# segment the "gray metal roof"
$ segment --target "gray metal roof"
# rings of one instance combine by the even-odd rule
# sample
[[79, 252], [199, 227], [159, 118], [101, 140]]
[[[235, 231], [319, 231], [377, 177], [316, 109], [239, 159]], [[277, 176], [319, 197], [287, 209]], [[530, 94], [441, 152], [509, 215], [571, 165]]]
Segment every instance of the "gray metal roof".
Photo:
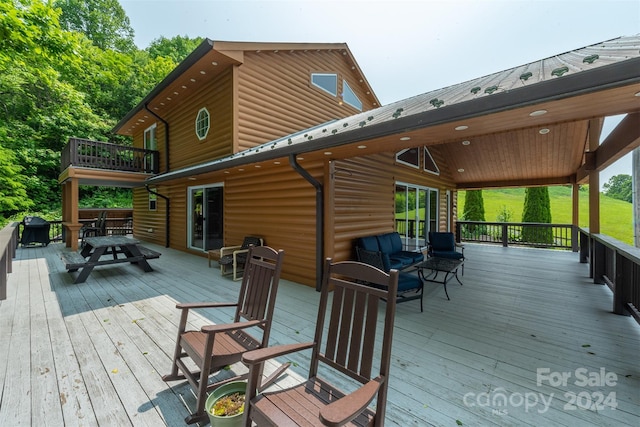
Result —
[[345, 118], [328, 122], [217, 160], [163, 174], [150, 178], [148, 182], [157, 182], [199, 174], [289, 155], [315, 151], [399, 132], [508, 109], [621, 85], [640, 80], [640, 35], [613, 39], [447, 87], [435, 90]]

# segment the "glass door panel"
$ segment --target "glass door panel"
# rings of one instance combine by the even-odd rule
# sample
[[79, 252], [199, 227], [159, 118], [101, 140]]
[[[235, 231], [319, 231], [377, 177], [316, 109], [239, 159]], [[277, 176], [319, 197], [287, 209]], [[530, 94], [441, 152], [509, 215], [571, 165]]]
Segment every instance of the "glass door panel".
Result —
[[191, 187], [188, 191], [189, 196], [188, 205], [189, 214], [188, 219], [188, 245], [190, 248], [199, 249], [204, 251], [212, 249], [219, 249], [223, 243], [223, 187], [220, 185], [207, 187]]

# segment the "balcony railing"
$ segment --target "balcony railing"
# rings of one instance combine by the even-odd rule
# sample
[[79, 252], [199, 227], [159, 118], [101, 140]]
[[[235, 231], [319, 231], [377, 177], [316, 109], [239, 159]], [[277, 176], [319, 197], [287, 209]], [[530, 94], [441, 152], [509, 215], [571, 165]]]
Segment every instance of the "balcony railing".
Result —
[[70, 138], [68, 143], [61, 152], [61, 171], [73, 166], [104, 169], [121, 171], [151, 173], [154, 174], [158, 173], [159, 155], [157, 151], [137, 148], [111, 143], [94, 141], [76, 138]]
[[463, 241], [485, 243], [494, 243], [501, 244], [506, 247], [510, 245], [557, 249], [569, 249], [577, 253], [578, 249], [577, 228], [570, 224], [523, 223], [484, 222], [472, 221], [457, 221], [456, 236], [457, 241]]
[[640, 248], [632, 247], [606, 235], [598, 234], [592, 234], [586, 229], [580, 229], [580, 262], [590, 262], [590, 275], [596, 283], [605, 283], [612, 291], [614, 296], [613, 301], [613, 312], [617, 314], [631, 314], [639, 324], [640, 321]]

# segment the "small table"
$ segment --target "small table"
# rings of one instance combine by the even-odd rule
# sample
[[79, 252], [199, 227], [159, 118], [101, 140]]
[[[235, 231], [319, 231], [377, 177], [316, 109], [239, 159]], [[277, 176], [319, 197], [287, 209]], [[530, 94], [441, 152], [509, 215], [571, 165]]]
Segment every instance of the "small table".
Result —
[[[95, 266], [100, 265], [128, 262], [135, 264], [145, 272], [153, 271], [139, 247], [140, 241], [131, 237], [117, 236], [108, 236], [90, 237], [85, 239], [85, 245], [80, 254], [84, 258], [88, 258], [85, 264], [82, 268], [75, 282], [80, 283], [84, 282]], [[101, 256], [112, 254], [112, 259], [101, 260]], [[124, 254], [125, 258], [119, 258], [117, 254]]]
[[[434, 257], [430, 257], [421, 263], [415, 266], [418, 271], [418, 275], [423, 281], [443, 284], [447, 299], [450, 300], [447, 290], [447, 284], [453, 277], [462, 285], [463, 285], [458, 276], [458, 268], [464, 264], [464, 260]], [[437, 280], [438, 273], [444, 272], [444, 278], [441, 280]], [[431, 274], [425, 276], [425, 270], [432, 270]]]

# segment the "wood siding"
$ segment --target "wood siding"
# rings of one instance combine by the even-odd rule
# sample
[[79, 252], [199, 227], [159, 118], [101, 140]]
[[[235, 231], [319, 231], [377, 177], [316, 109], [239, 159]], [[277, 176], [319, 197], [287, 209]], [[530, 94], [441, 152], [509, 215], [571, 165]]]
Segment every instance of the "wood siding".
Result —
[[[316, 272], [315, 273], [316, 241], [315, 223], [316, 217], [315, 188], [286, 163], [278, 167], [253, 168], [241, 174], [234, 174], [225, 181], [224, 208], [225, 222], [224, 226], [225, 240], [226, 244], [240, 244], [245, 235], [257, 235], [264, 239], [266, 245], [285, 251], [282, 278], [310, 286], [315, 286]], [[323, 165], [320, 161], [314, 163], [301, 161], [301, 166], [322, 183]]]
[[345, 79], [363, 103], [363, 111], [373, 108], [373, 100], [361, 83], [342, 50], [320, 51], [293, 51], [245, 52], [244, 63], [238, 69], [238, 150], [241, 151], [336, 118], [346, 117], [359, 112], [353, 107], [340, 103], [340, 99], [312, 85], [310, 80], [311, 72], [338, 73], [338, 92], [342, 93], [342, 80]]

